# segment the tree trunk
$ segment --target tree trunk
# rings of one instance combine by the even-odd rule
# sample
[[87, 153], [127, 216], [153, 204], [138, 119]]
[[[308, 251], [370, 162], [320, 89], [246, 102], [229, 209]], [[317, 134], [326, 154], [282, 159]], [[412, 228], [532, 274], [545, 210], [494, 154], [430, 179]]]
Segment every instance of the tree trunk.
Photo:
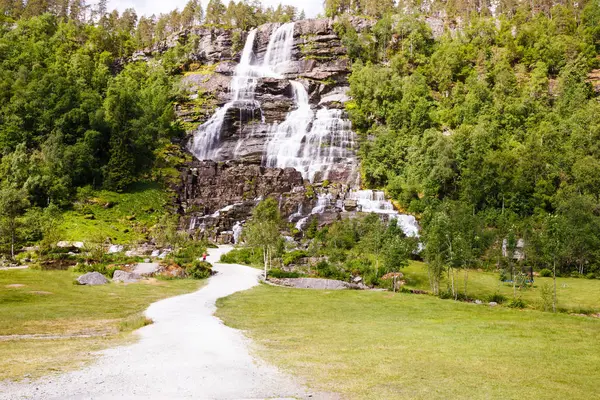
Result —
[[465, 298], [467, 298], [467, 292], [468, 274], [468, 268], [465, 267], [464, 272], [464, 290]]
[[451, 270], [451, 279], [452, 293], [454, 300], [457, 300], [457, 294], [455, 289], [454, 274], [454, 268], [450, 268], [449, 270]]
[[266, 246], [264, 248], [263, 246], [263, 251], [264, 269], [264, 277], [265, 281], [267, 279], [268, 265], [268, 250]]
[[13, 228], [11, 228], [11, 259], [14, 260], [15, 258], [14, 246], [15, 244], [15, 229]]
[[553, 264], [553, 312], [556, 313], [557, 299], [557, 295], [556, 276], [556, 260], [554, 257]]

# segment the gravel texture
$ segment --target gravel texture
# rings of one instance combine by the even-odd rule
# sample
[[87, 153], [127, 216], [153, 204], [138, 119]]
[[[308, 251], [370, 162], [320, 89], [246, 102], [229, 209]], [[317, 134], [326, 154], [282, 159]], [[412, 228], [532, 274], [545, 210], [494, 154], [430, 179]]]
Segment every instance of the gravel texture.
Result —
[[311, 393], [291, 377], [252, 356], [250, 350], [252, 343], [239, 331], [229, 328], [213, 315], [217, 299], [256, 286], [261, 271], [239, 265], [224, 265], [215, 263], [229, 247], [210, 250], [209, 260], [218, 274], [210, 279], [208, 284], [198, 292], [161, 301], [151, 305], [146, 313], [155, 323], [139, 330], [140, 340], [135, 344], [103, 351], [101, 357], [91, 365], [81, 370], [25, 383], [0, 383], [0, 399], [128, 399], [222, 399], [329, 398], [333, 396]]

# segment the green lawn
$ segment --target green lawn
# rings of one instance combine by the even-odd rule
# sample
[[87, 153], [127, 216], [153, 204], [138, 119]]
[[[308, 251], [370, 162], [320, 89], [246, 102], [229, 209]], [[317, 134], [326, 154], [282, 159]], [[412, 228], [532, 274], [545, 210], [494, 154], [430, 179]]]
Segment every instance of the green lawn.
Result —
[[317, 390], [337, 392], [350, 399], [588, 399], [600, 397], [600, 319], [478, 305], [437, 299], [431, 296], [378, 292], [293, 290], [263, 285], [255, 289], [220, 300], [218, 315], [230, 326], [244, 330], [258, 342], [261, 355], [270, 361], [303, 378]]
[[[568, 311], [577, 312], [583, 311], [588, 312], [600, 312], [600, 280], [593, 280], [581, 278], [557, 278], [557, 290], [558, 306]], [[467, 294], [472, 298], [484, 300], [490, 295], [498, 292], [511, 299], [513, 295], [512, 285], [500, 281], [498, 273], [470, 270], [468, 276]], [[429, 286], [426, 265], [420, 262], [413, 262], [403, 270], [407, 280], [407, 287], [428, 290]], [[552, 285], [552, 278], [544, 278], [536, 277], [532, 288], [518, 293], [530, 307], [542, 309], [541, 287], [545, 284]], [[464, 272], [459, 270], [456, 274], [456, 285], [460, 292], [464, 292]], [[445, 288], [448, 281], [445, 277], [440, 287]]]
[[202, 282], [193, 280], [176, 280], [170, 281], [152, 280], [128, 285], [112, 283], [104, 286], [91, 287], [74, 285], [74, 281], [79, 274], [68, 271], [51, 271], [19, 270], [15, 271], [0, 271], [0, 336], [42, 334], [63, 335], [107, 333], [108, 337], [100, 338], [57, 340], [18, 340], [0, 341], [0, 380], [22, 378], [25, 374], [42, 375], [55, 370], [61, 371], [89, 358], [89, 352], [110, 346], [123, 340], [122, 330], [129, 330], [140, 326], [139, 316], [150, 304], [161, 299], [198, 290]]
[[[112, 239], [113, 243], [124, 244], [144, 240], [148, 229], [157, 223], [159, 219], [165, 212], [166, 207], [170, 204], [170, 195], [161, 185], [150, 183], [140, 183], [135, 185], [126, 193], [118, 193], [107, 191], [95, 191], [90, 199], [84, 205], [80, 205], [77, 209], [63, 214], [64, 219], [61, 225], [64, 240], [73, 241], [82, 241], [99, 237]], [[112, 203], [112, 207], [105, 208], [106, 203]], [[89, 219], [92, 214], [94, 219]]]

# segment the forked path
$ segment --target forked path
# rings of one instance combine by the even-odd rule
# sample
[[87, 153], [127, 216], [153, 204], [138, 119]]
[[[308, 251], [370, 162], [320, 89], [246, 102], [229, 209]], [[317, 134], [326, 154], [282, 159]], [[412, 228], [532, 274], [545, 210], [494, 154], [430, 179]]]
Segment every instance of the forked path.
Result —
[[[100, 359], [84, 369], [54, 377], [48, 377], [32, 383], [0, 384], [0, 399], [127, 399], [246, 399], [305, 398], [309, 397], [308, 391], [291, 377], [255, 358], [250, 353], [250, 341], [239, 331], [229, 328], [213, 315], [216, 309], [216, 300], [239, 291], [247, 290], [258, 284], [259, 270], [239, 265], [226, 265], [217, 263], [221, 255], [231, 249], [227, 247], [210, 250], [209, 260], [218, 274], [210, 279], [206, 286], [194, 293], [164, 300], [151, 305], [146, 314], [154, 320], [153, 324], [139, 330], [140, 340], [135, 344], [104, 351]], [[323, 397], [316, 394], [313, 398]]]

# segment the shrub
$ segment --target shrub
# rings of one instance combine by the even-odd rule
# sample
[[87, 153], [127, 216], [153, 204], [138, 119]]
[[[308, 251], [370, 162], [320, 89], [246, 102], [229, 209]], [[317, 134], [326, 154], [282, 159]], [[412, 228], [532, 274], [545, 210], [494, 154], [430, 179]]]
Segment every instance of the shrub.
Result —
[[294, 250], [283, 255], [282, 259], [284, 266], [288, 266], [292, 264], [296, 264], [300, 259], [306, 257], [306, 252], [301, 250]]
[[335, 266], [331, 265], [326, 261], [320, 261], [315, 267], [318, 276], [329, 279], [334, 279], [343, 281], [347, 281], [350, 276], [347, 272], [341, 270]]
[[246, 265], [261, 266], [263, 263], [263, 254], [262, 249], [244, 248], [241, 248], [232, 250], [228, 253], [221, 256], [220, 262], [228, 264], [241, 264]]
[[540, 276], [543, 277], [551, 277], [552, 275], [552, 271], [546, 268], [545, 268], [540, 271]]
[[574, 272], [571, 272], [570, 277], [573, 278], [579, 278], [583, 277], [583, 275], [576, 271], [572, 271]]
[[508, 303], [508, 307], [522, 309], [526, 307], [526, 302], [521, 299], [513, 299]]
[[596, 279], [596, 275], [594, 273], [590, 272], [591, 273], [586, 274], [586, 278], [589, 279]]
[[196, 279], [205, 279], [209, 278], [212, 274], [212, 265], [207, 262], [197, 260], [187, 266], [186, 271], [189, 278]]
[[97, 272], [102, 274], [112, 279], [113, 275], [114, 275], [115, 271], [120, 270], [120, 267], [115, 265], [109, 265], [101, 263], [91, 264], [80, 263], [75, 266], [74, 271], [78, 273], [84, 273], [82, 274], [93, 272]]
[[507, 298], [503, 295], [499, 293], [497, 293], [490, 295], [487, 300], [489, 301], [487, 302], [494, 302], [500, 304], [506, 302]]
[[278, 278], [276, 279], [295, 278], [299, 278], [303, 276], [303, 274], [296, 272], [290, 272], [284, 271], [280, 269], [273, 269], [268, 272], [269, 277]]

